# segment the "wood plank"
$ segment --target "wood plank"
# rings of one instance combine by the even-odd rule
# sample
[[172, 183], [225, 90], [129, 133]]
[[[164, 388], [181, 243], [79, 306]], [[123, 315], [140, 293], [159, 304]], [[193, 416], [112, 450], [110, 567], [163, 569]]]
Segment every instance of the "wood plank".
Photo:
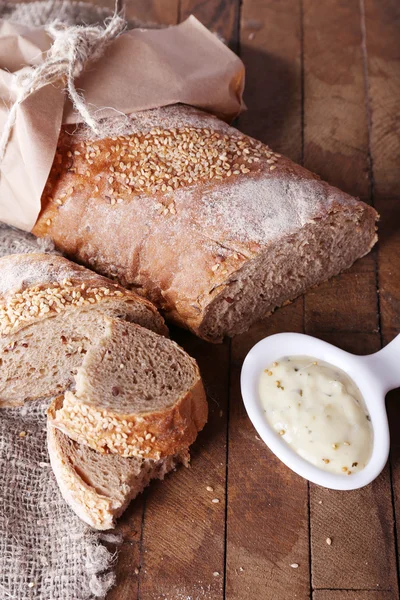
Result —
[[368, 0], [365, 4], [367, 61], [371, 124], [371, 150], [373, 169], [374, 195], [374, 203], [381, 216], [379, 228], [380, 238], [378, 258], [383, 337], [386, 343], [400, 331], [400, 306], [398, 272], [400, 265], [400, 235], [398, 225], [400, 217], [399, 198], [400, 177], [399, 173], [400, 155], [400, 123], [398, 117], [398, 99], [400, 95], [400, 63], [399, 59], [400, 43], [400, 5], [396, 0], [373, 1]]
[[[235, 338], [232, 343], [231, 386], [231, 403], [229, 424], [228, 501], [226, 587], [226, 600], [242, 598], [249, 600], [275, 600], [279, 598], [295, 598], [307, 600], [310, 596], [309, 579], [309, 567], [307, 483], [289, 470], [272, 454], [258, 437], [246, 413], [241, 399], [239, 382], [241, 366], [245, 355], [255, 343], [265, 336], [285, 330], [302, 330], [303, 308], [301, 299], [251, 328], [249, 332]], [[300, 564], [298, 569], [290, 568], [293, 563]]]
[[[134, 600], [138, 598], [142, 556], [142, 531], [143, 519], [147, 495], [157, 494], [157, 487], [153, 486], [134, 501], [119, 521], [115, 532], [122, 535], [124, 541], [119, 551], [116, 567], [117, 584], [107, 596], [107, 600]], [[129, 0], [125, 3], [127, 19], [137, 19], [141, 21], [163, 24], [172, 24], [176, 22], [178, 11], [179, 0], [148, 0], [144, 2], [137, 0]], [[101, 0], [102, 5], [114, 5], [114, 0]]]
[[[387, 466], [382, 474], [370, 485], [360, 490], [345, 492], [339, 492], [313, 486], [311, 490], [311, 517], [312, 579], [314, 588], [377, 589], [389, 590], [397, 598], [397, 578], [394, 541], [389, 470]], [[333, 541], [330, 547], [326, 542], [328, 536]]]
[[378, 591], [360, 591], [338, 590], [318, 590], [313, 593], [313, 600], [396, 600], [396, 598], [392, 592]]
[[[386, 344], [397, 335], [400, 330], [400, 305], [399, 282], [400, 256], [400, 236], [399, 232], [400, 212], [399, 196], [393, 198], [377, 196], [375, 199], [376, 206], [381, 216], [379, 227], [379, 243], [378, 258], [381, 319], [383, 338]], [[400, 149], [399, 156], [397, 164], [400, 164]], [[400, 176], [398, 185], [400, 187]]]
[[[291, 305], [276, 312], [272, 317], [254, 325], [248, 333], [234, 338], [232, 342], [231, 403], [229, 431], [226, 598], [230, 600], [241, 598], [270, 600], [280, 598], [309, 598], [308, 493], [306, 482], [292, 473], [275, 458], [258, 438], [245, 412], [240, 393], [239, 379], [242, 362], [248, 350], [261, 338], [277, 331], [290, 330], [303, 331], [303, 301], [301, 297]], [[243, 0], [240, 43], [242, 57], [246, 66], [246, 102], [250, 110], [239, 119], [239, 128], [269, 144], [277, 150], [296, 160], [301, 160], [301, 125], [300, 4], [288, 0], [278, 3], [271, 1]], [[290, 568], [291, 563], [299, 563], [299, 569]]]
[[[230, 346], [227, 341], [224, 345], [212, 346], [187, 333], [175, 331], [172, 336], [181, 342], [187, 351], [198, 360], [208, 394], [210, 411], [209, 422], [193, 448], [191, 470], [181, 469], [175, 478], [167, 481], [159, 487], [159, 495], [149, 498], [146, 508], [143, 538], [143, 565], [140, 584], [140, 599], [169, 598], [173, 599], [200, 598], [216, 600], [224, 596], [225, 518], [226, 476], [226, 455], [229, 361]], [[237, 1], [217, 1], [206, 3], [185, 1], [181, 4], [180, 21], [193, 12], [211, 30], [216, 31], [233, 44], [235, 40], [235, 16], [239, 5]], [[218, 499], [219, 503], [213, 503], [212, 499]], [[207, 486], [214, 489], [207, 492]]]
[[179, 0], [125, 0], [124, 2], [126, 15], [128, 19], [134, 19], [144, 23], [152, 23], [173, 25], [178, 22], [179, 8]]
[[[165, 481], [155, 501], [151, 498], [146, 508], [145, 523], [143, 538], [143, 568], [140, 585], [140, 600], [159, 598], [223, 598], [224, 588], [225, 524], [226, 474], [226, 453], [229, 363], [230, 346], [228, 342], [221, 346], [212, 346], [187, 334], [176, 332], [184, 346], [199, 362], [208, 394], [210, 411], [209, 423], [194, 446], [191, 470], [182, 470], [174, 482]], [[234, 45], [235, 39], [235, 13], [238, 9], [238, 2], [213, 2], [203, 6], [199, 3], [186, 1], [181, 4], [180, 17], [181, 21], [193, 12], [210, 30], [217, 31]], [[207, 491], [207, 486], [213, 488], [213, 492]], [[218, 499], [219, 503], [213, 503], [212, 499]], [[162, 581], [162, 596], [159, 588]]]
[[304, 144], [305, 166], [318, 174], [325, 180], [349, 193], [365, 200], [369, 199], [368, 131], [367, 116], [365, 105], [365, 89], [359, 3], [354, 0], [328, 0], [323, 4], [304, 0]]
[[[322, 5], [311, 0], [304, 0], [305, 128], [304, 148], [305, 166], [314, 169], [330, 182], [369, 201], [371, 194], [369, 183], [368, 113], [366, 109], [361, 17], [359, 2], [330, 0]], [[310, 498], [312, 575], [313, 588], [390, 590], [392, 596], [397, 594], [397, 580], [393, 515], [389, 469], [387, 467], [377, 480], [362, 490], [340, 493], [310, 485]], [[307, 332], [328, 334], [329, 340], [353, 352], [366, 353], [379, 350], [380, 344], [376, 281], [371, 258], [367, 258], [369, 264], [363, 268], [364, 259], [350, 271], [310, 292], [305, 299], [305, 320]], [[326, 543], [326, 537], [332, 538], [332, 546]], [[323, 101], [329, 97], [328, 105]]]
[[377, 332], [379, 328], [378, 301], [376, 291], [376, 271], [359, 273], [351, 269], [309, 291], [305, 299], [306, 308], [305, 317], [305, 326], [308, 334], [318, 332], [349, 331], [360, 332]]
[[[107, 595], [107, 600], [135, 600], [138, 596], [138, 588], [140, 568], [140, 547], [139, 543], [128, 543], [125, 541], [118, 550], [118, 559], [116, 563], [116, 578], [117, 583]], [[132, 517], [129, 524], [132, 528]], [[141, 530], [141, 518], [139, 522]]]
[[[374, 187], [374, 203], [381, 216], [379, 231], [380, 237], [378, 256], [378, 276], [380, 292], [382, 339], [385, 344], [391, 341], [400, 331], [400, 299], [398, 274], [400, 269], [400, 204], [399, 200], [400, 178], [399, 170], [400, 158], [400, 123], [398, 117], [398, 99], [400, 95], [400, 4], [393, 0], [366, 0], [365, 5], [365, 33], [366, 67], [368, 79], [370, 118], [372, 171]], [[392, 490], [396, 519], [397, 546], [399, 550], [400, 534], [400, 391], [396, 390], [388, 395], [387, 404], [391, 434], [391, 456]]]
[[[208, 394], [210, 414], [208, 423], [193, 447], [191, 469], [181, 468], [157, 487], [156, 493], [149, 494], [146, 506], [143, 540], [143, 558], [140, 585], [140, 599], [168, 598], [181, 599], [190, 597], [216, 600], [223, 597], [224, 571], [226, 473], [227, 398], [229, 363], [229, 344], [219, 345], [210, 345], [185, 332], [174, 332], [174, 337], [193, 356], [198, 360]], [[212, 487], [213, 491], [208, 491], [207, 486]], [[213, 503], [212, 499], [217, 499], [219, 503]]]

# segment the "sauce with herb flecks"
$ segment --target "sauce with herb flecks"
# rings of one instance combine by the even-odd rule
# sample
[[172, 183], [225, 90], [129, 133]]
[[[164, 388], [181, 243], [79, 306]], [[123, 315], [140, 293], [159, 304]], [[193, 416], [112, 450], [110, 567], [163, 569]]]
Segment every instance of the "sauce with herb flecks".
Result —
[[262, 372], [259, 382], [259, 395], [267, 422], [291, 447], [299, 455], [312, 464], [322, 469], [333, 473], [350, 475], [363, 469], [370, 459], [373, 442], [373, 431], [361, 393], [349, 376], [341, 370], [334, 366], [314, 358], [305, 356], [291, 356], [279, 359]]

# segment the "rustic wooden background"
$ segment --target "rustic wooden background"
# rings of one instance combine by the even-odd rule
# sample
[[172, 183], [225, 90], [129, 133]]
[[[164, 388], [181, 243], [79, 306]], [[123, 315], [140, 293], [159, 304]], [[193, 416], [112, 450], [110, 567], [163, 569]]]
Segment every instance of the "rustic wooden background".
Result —
[[[400, 0], [126, 0], [127, 16], [155, 22], [175, 24], [193, 13], [211, 30], [219, 32], [246, 64], [246, 101], [249, 111], [239, 119], [238, 127], [322, 176], [326, 180], [374, 205], [381, 215], [379, 246], [349, 271], [314, 290], [252, 328], [250, 332], [216, 347], [178, 330], [172, 334], [199, 361], [209, 395], [210, 421], [193, 449], [192, 468], [181, 469], [150, 489], [130, 507], [117, 528], [125, 536], [117, 566], [118, 582], [107, 600], [396, 600], [399, 596], [400, 476], [400, 396], [393, 392], [387, 398], [392, 435], [391, 458], [382, 475], [367, 488], [353, 492], [329, 491], [305, 482], [277, 461], [258, 438], [243, 408], [238, 382], [242, 361], [250, 347], [264, 336], [281, 331], [300, 331], [320, 337], [349, 351], [364, 354], [378, 350], [400, 332], [400, 113]], [[98, 4], [113, 6], [114, 0], [99, 0]]]
[[118, 566], [118, 583], [108, 600], [293, 600], [394, 600], [399, 598], [400, 476], [400, 397], [390, 393], [388, 403], [392, 435], [392, 456], [380, 479], [361, 491], [340, 493], [308, 484], [279, 463], [258, 438], [243, 408], [238, 379], [243, 358], [252, 345], [267, 334], [283, 331], [297, 331], [315, 335], [360, 355], [376, 351], [400, 332], [400, 0], [127, 0], [127, 15], [161, 23], [177, 23], [193, 13], [209, 28], [220, 33], [246, 64], [246, 101], [249, 111], [239, 119], [238, 127], [321, 175], [325, 179], [375, 206], [381, 215], [379, 247], [347, 272], [325, 284], [252, 328], [250, 332], [220, 346], [212, 346], [180, 331], [174, 336], [199, 361], [209, 394], [210, 421], [193, 450], [192, 469], [181, 469], [134, 503], [118, 527], [125, 537]]
[[127, 0], [127, 15], [164, 23], [177, 23], [193, 13], [209, 28], [220, 33], [246, 64], [246, 101], [249, 111], [239, 119], [238, 127], [322, 176], [326, 180], [374, 205], [381, 215], [379, 246], [347, 272], [325, 284], [252, 328], [251, 332], [215, 347], [182, 332], [174, 332], [175, 337], [199, 361], [209, 394], [210, 421], [194, 448], [191, 470], [181, 469], [161, 484], [155, 484], [130, 509], [118, 527], [125, 537], [118, 566], [118, 583], [108, 600], [304, 600], [396, 600], [399, 596], [400, 474], [400, 397], [394, 393], [387, 397], [392, 433], [392, 458], [381, 476], [367, 488], [353, 492], [329, 491], [305, 482], [276, 460], [257, 437], [243, 407], [238, 384], [243, 357], [253, 344], [266, 335], [282, 331], [297, 331], [315, 335], [360, 355], [376, 351], [400, 332], [400, 0]]

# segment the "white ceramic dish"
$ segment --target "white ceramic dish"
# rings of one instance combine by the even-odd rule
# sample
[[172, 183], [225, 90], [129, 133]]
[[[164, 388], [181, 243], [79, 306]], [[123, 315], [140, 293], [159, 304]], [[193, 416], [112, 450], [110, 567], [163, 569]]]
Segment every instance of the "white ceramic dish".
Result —
[[[314, 483], [331, 489], [344, 490], [356, 489], [367, 485], [379, 475], [387, 462], [390, 442], [388, 422], [385, 404], [385, 396], [388, 391], [400, 386], [400, 334], [384, 348], [377, 353], [365, 356], [357, 356], [344, 351], [330, 344], [310, 336], [294, 333], [282, 333], [265, 338], [255, 345], [246, 356], [241, 373], [241, 390], [247, 413], [259, 435], [276, 456], [296, 473]], [[258, 392], [259, 377], [264, 369], [275, 360], [289, 355], [304, 355], [314, 357], [336, 366], [348, 374], [358, 387], [364, 399], [373, 427], [373, 448], [371, 457], [365, 469], [350, 476], [330, 473], [318, 468], [299, 456], [268, 424], [264, 416]]]

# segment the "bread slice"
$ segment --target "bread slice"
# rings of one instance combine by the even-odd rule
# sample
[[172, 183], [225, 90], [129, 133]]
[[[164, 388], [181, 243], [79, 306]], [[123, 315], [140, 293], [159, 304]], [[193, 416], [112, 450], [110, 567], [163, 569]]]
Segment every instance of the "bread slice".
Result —
[[72, 382], [75, 371], [80, 364], [93, 336], [104, 327], [100, 315], [107, 315], [138, 323], [161, 334], [169, 333], [162, 318], [151, 303], [113, 282], [59, 256], [33, 253], [7, 256], [0, 259], [0, 406], [15, 406], [28, 399], [51, 396], [64, 392]]
[[189, 455], [187, 451], [175, 456], [171, 456], [157, 461], [139, 458], [124, 458], [118, 455], [102, 455], [87, 447], [76, 443], [63, 433], [48, 423], [47, 434], [48, 448], [51, 465], [62, 495], [69, 506], [82, 520], [94, 528], [104, 530], [112, 528], [115, 524], [115, 520], [121, 515], [128, 505], [149, 483], [153, 479], [161, 479], [180, 463], [188, 464]]
[[91, 344], [76, 374], [76, 388], [74, 392], [68, 391], [53, 402], [48, 411], [49, 421], [73, 439], [103, 453], [108, 452], [120, 454], [125, 457], [134, 456], [157, 459], [176, 454], [189, 446], [206, 423], [208, 410], [205, 394], [197, 364], [175, 343], [140, 326], [104, 317], [106, 324], [105, 331]]
[[191, 330], [202, 338], [215, 342], [245, 331], [252, 323], [319, 283], [351, 266], [355, 260], [368, 252], [376, 241], [376, 210], [330, 185], [309, 171], [209, 114], [188, 106], [176, 105], [136, 113], [127, 123], [126, 130], [118, 137], [97, 140], [89, 130], [76, 129], [61, 132], [55, 161], [42, 197], [42, 211], [32, 232], [39, 237], [49, 236], [61, 251], [103, 274], [116, 276], [126, 287], [132, 286], [162, 309], [167, 319]]

